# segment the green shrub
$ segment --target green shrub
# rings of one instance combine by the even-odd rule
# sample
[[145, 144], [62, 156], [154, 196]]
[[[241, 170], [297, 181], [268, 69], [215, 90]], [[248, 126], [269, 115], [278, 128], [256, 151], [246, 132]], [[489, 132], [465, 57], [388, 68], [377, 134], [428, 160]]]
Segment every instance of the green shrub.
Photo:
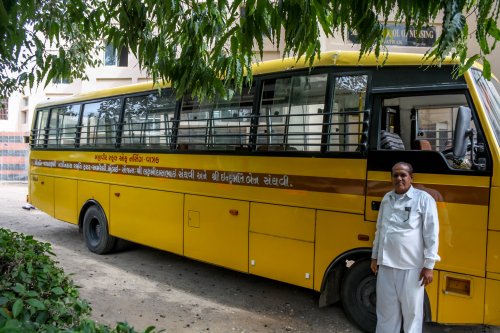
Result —
[[[88, 319], [91, 309], [87, 302], [79, 298], [79, 292], [73, 282], [56, 263], [52, 258], [51, 245], [34, 240], [32, 236], [28, 236], [0, 228], [0, 333], [7, 332], [72, 332], [105, 333], [109, 332], [126, 333], [132, 333], [136, 331], [125, 323], [118, 323], [114, 329], [98, 324]], [[154, 328], [150, 327], [144, 332], [152, 332]]]

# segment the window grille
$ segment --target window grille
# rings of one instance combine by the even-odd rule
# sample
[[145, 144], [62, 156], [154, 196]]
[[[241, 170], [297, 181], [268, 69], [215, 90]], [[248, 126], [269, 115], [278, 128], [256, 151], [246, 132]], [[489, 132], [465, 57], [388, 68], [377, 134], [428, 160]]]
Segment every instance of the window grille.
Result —
[[0, 97], [0, 120], [8, 120], [8, 100], [6, 99], [1, 99]]
[[139, 146], [143, 148], [157, 148], [170, 149], [172, 144], [172, 139], [176, 106], [176, 101], [175, 96], [172, 91], [163, 91], [162, 94], [154, 93], [142, 96], [126, 98], [121, 140], [121, 146], [126, 147]]
[[38, 110], [36, 114], [36, 118], [34, 126], [32, 130], [32, 134], [31, 143], [32, 147], [44, 147], [46, 144], [46, 137], [48, 129], [47, 124], [50, 109], [41, 109], [43, 110]]
[[[263, 80], [259, 112], [254, 111], [255, 87], [248, 88], [227, 98], [217, 98], [213, 101], [199, 101], [186, 95], [179, 104], [172, 90], [157, 91], [138, 96], [128, 96], [87, 103], [82, 108], [79, 104], [52, 108], [49, 119], [49, 110], [39, 110], [32, 136], [32, 147], [50, 147], [150, 149], [197, 151], [288, 151], [322, 153], [331, 152], [360, 152], [366, 145], [369, 113], [365, 108], [367, 75], [356, 75], [332, 77], [326, 74], [300, 75]], [[333, 85], [332, 96], [328, 98], [328, 87]], [[81, 110], [81, 124], [77, 124]]]
[[119, 119], [121, 111], [121, 99], [108, 99], [99, 102], [84, 104], [81, 126], [80, 143], [81, 147], [89, 146], [102, 147], [115, 147], [117, 135]]
[[231, 98], [225, 99], [219, 98], [214, 102], [201, 102], [195, 99], [189, 97], [185, 97], [182, 104], [177, 139], [177, 148], [181, 150], [248, 150], [250, 146], [250, 130], [251, 124], [254, 93], [253, 89], [244, 89], [241, 94], [235, 93]]
[[49, 147], [56, 146], [74, 147], [78, 126], [77, 128], [80, 110], [80, 105], [71, 105], [67, 106], [52, 109], [50, 118], [47, 144]]

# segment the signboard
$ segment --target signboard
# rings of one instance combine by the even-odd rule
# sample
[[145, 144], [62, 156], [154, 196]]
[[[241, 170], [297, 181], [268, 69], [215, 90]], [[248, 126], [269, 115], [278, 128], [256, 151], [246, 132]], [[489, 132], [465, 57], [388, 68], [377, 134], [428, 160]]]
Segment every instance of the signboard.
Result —
[[[433, 45], [436, 40], [436, 28], [433, 26], [427, 27], [423, 27], [418, 33], [415, 27], [410, 26], [407, 32], [405, 24], [393, 24], [385, 27], [386, 38], [383, 45], [411, 46], [416, 47], [429, 47]], [[351, 42], [358, 43], [357, 33], [349, 31], [348, 37]]]

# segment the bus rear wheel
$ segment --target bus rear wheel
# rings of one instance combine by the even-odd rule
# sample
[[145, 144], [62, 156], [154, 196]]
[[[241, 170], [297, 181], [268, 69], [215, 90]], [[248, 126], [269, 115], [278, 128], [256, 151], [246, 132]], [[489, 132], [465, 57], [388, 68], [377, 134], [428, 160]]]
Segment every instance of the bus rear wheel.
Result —
[[370, 259], [363, 259], [355, 262], [346, 272], [343, 279], [341, 290], [341, 297], [342, 303], [346, 316], [353, 322], [366, 332], [375, 332], [376, 324], [376, 277], [372, 272], [370, 268]]
[[99, 207], [93, 205], [86, 210], [83, 221], [83, 236], [88, 249], [92, 252], [99, 254], [105, 254], [110, 252], [114, 247], [117, 239], [109, 234], [108, 224], [105, 215]]

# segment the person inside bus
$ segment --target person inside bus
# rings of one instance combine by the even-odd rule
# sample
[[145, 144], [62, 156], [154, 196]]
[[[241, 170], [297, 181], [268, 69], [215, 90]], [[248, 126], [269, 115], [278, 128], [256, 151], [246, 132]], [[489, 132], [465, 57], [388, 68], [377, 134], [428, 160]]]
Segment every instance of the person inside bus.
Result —
[[438, 245], [439, 223], [436, 202], [427, 192], [412, 187], [413, 175], [413, 168], [409, 163], [399, 162], [392, 167], [392, 181], [394, 189], [386, 194], [382, 200], [378, 217], [372, 253], [371, 268], [377, 276], [376, 295], [377, 326], [376, 333], [399, 333], [403, 321], [403, 328], [405, 333], [422, 333], [424, 288], [433, 281], [433, 270], [435, 262], [440, 260], [438, 253]]

